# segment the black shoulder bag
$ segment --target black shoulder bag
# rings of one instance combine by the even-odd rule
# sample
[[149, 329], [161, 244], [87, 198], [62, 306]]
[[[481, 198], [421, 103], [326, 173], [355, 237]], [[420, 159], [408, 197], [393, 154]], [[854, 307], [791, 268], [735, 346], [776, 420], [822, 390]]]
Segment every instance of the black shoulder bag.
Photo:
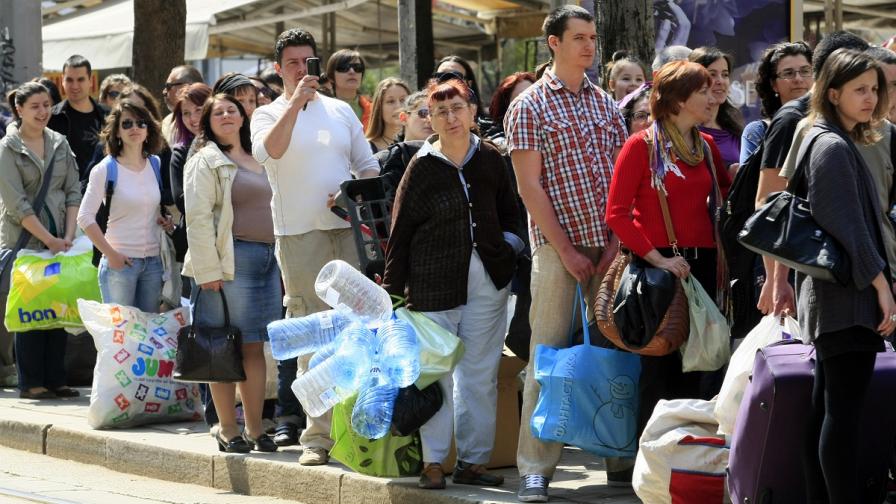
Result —
[[178, 333], [178, 343], [173, 378], [178, 381], [208, 383], [229, 383], [245, 381], [246, 377], [243, 366], [242, 338], [240, 329], [231, 325], [226, 297], [223, 290], [219, 291], [223, 303], [224, 327], [215, 327], [201, 326], [196, 323], [196, 315], [198, 311], [199, 298], [204, 290], [197, 286], [199, 290], [194, 303], [193, 314], [190, 325], [182, 327]]
[[749, 218], [738, 235], [738, 241], [749, 250], [771, 258], [797, 271], [818, 279], [846, 285], [851, 278], [849, 258], [843, 251], [839, 243], [817, 224], [811, 214], [809, 201], [794, 194], [797, 186], [804, 178], [810, 151], [818, 134], [811, 138], [798, 163], [796, 171], [788, 183], [787, 190], [770, 195], [766, 203]]

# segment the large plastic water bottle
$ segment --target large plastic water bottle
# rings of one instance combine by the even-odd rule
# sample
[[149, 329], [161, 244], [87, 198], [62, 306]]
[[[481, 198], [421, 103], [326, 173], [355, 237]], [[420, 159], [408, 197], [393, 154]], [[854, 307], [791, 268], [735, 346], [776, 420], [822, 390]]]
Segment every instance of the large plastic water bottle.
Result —
[[309, 415], [313, 417], [321, 416], [336, 404], [356, 391], [371, 369], [375, 353], [374, 339], [373, 333], [359, 324], [352, 324], [344, 330], [337, 339], [338, 344], [333, 355], [300, 376], [294, 381], [291, 388]]
[[308, 369], [312, 369], [323, 362], [334, 354], [340, 341], [338, 336], [334, 341], [315, 352], [309, 360]]
[[315, 290], [318, 296], [328, 304], [348, 317], [356, 318], [372, 328], [377, 327], [391, 318], [392, 312], [392, 304], [391, 299], [387, 292], [356, 269], [344, 261], [335, 260], [329, 262], [320, 270], [315, 283]]
[[390, 431], [395, 401], [399, 389], [381, 372], [374, 370], [369, 376], [367, 381], [358, 396], [352, 412], [351, 422], [353, 430], [360, 435], [369, 439], [380, 439]]
[[400, 388], [409, 386], [418, 380], [420, 372], [420, 348], [415, 329], [407, 322], [400, 319], [393, 319], [382, 325], [378, 330], [377, 355], [379, 365], [388, 380]]
[[317, 351], [333, 341], [352, 321], [337, 310], [328, 310], [297, 318], [289, 318], [272, 322], [267, 326], [273, 357], [278, 360], [286, 360]]

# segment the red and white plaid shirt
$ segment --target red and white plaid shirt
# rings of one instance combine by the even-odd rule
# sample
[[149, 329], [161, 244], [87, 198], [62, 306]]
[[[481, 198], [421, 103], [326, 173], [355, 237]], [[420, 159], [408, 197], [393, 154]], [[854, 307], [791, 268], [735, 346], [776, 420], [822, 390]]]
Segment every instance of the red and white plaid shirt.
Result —
[[[624, 144], [627, 134], [625, 123], [612, 98], [584, 77], [584, 84], [578, 93], [573, 93], [551, 70], [547, 70], [539, 81], [527, 89], [511, 104], [504, 121], [508, 150], [533, 150], [542, 153], [543, 165], [541, 183], [551, 201], [559, 222], [574, 245], [592, 247], [607, 247], [608, 228], [605, 222], [606, 201], [613, 172], [613, 153]], [[529, 231], [533, 250], [546, 243], [546, 239], [530, 216]]]

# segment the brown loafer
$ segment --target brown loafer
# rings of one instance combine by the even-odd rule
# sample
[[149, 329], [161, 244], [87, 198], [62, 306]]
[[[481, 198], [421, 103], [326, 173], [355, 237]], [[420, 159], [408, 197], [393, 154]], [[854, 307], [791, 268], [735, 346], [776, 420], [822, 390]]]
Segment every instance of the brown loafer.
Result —
[[31, 390], [24, 390], [20, 391], [19, 397], [23, 399], [32, 399], [36, 400], [49, 399], [53, 399], [57, 397], [55, 393], [49, 390], [44, 389], [44, 390], [33, 391]]
[[442, 467], [440, 463], [431, 463], [426, 464], [420, 476], [418, 487], [422, 489], [442, 489], [446, 488], [446, 481]]
[[487, 486], [501, 486], [504, 481], [504, 477], [500, 475], [496, 475], [488, 472], [484, 465], [474, 464], [458, 461], [453, 472], [452, 481], [457, 484], [461, 484]]

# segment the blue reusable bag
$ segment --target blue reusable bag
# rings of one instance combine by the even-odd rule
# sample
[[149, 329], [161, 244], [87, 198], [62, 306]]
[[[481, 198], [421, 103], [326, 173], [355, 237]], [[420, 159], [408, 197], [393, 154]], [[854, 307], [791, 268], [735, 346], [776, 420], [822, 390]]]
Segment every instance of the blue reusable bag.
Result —
[[559, 349], [540, 344], [536, 347], [534, 359], [535, 379], [541, 387], [530, 425], [533, 436], [544, 441], [567, 443], [603, 457], [634, 457], [637, 449], [638, 382], [641, 370], [640, 355], [591, 345], [581, 286], [578, 284], [573, 310], [573, 322], [577, 309], [581, 311], [585, 344]]

